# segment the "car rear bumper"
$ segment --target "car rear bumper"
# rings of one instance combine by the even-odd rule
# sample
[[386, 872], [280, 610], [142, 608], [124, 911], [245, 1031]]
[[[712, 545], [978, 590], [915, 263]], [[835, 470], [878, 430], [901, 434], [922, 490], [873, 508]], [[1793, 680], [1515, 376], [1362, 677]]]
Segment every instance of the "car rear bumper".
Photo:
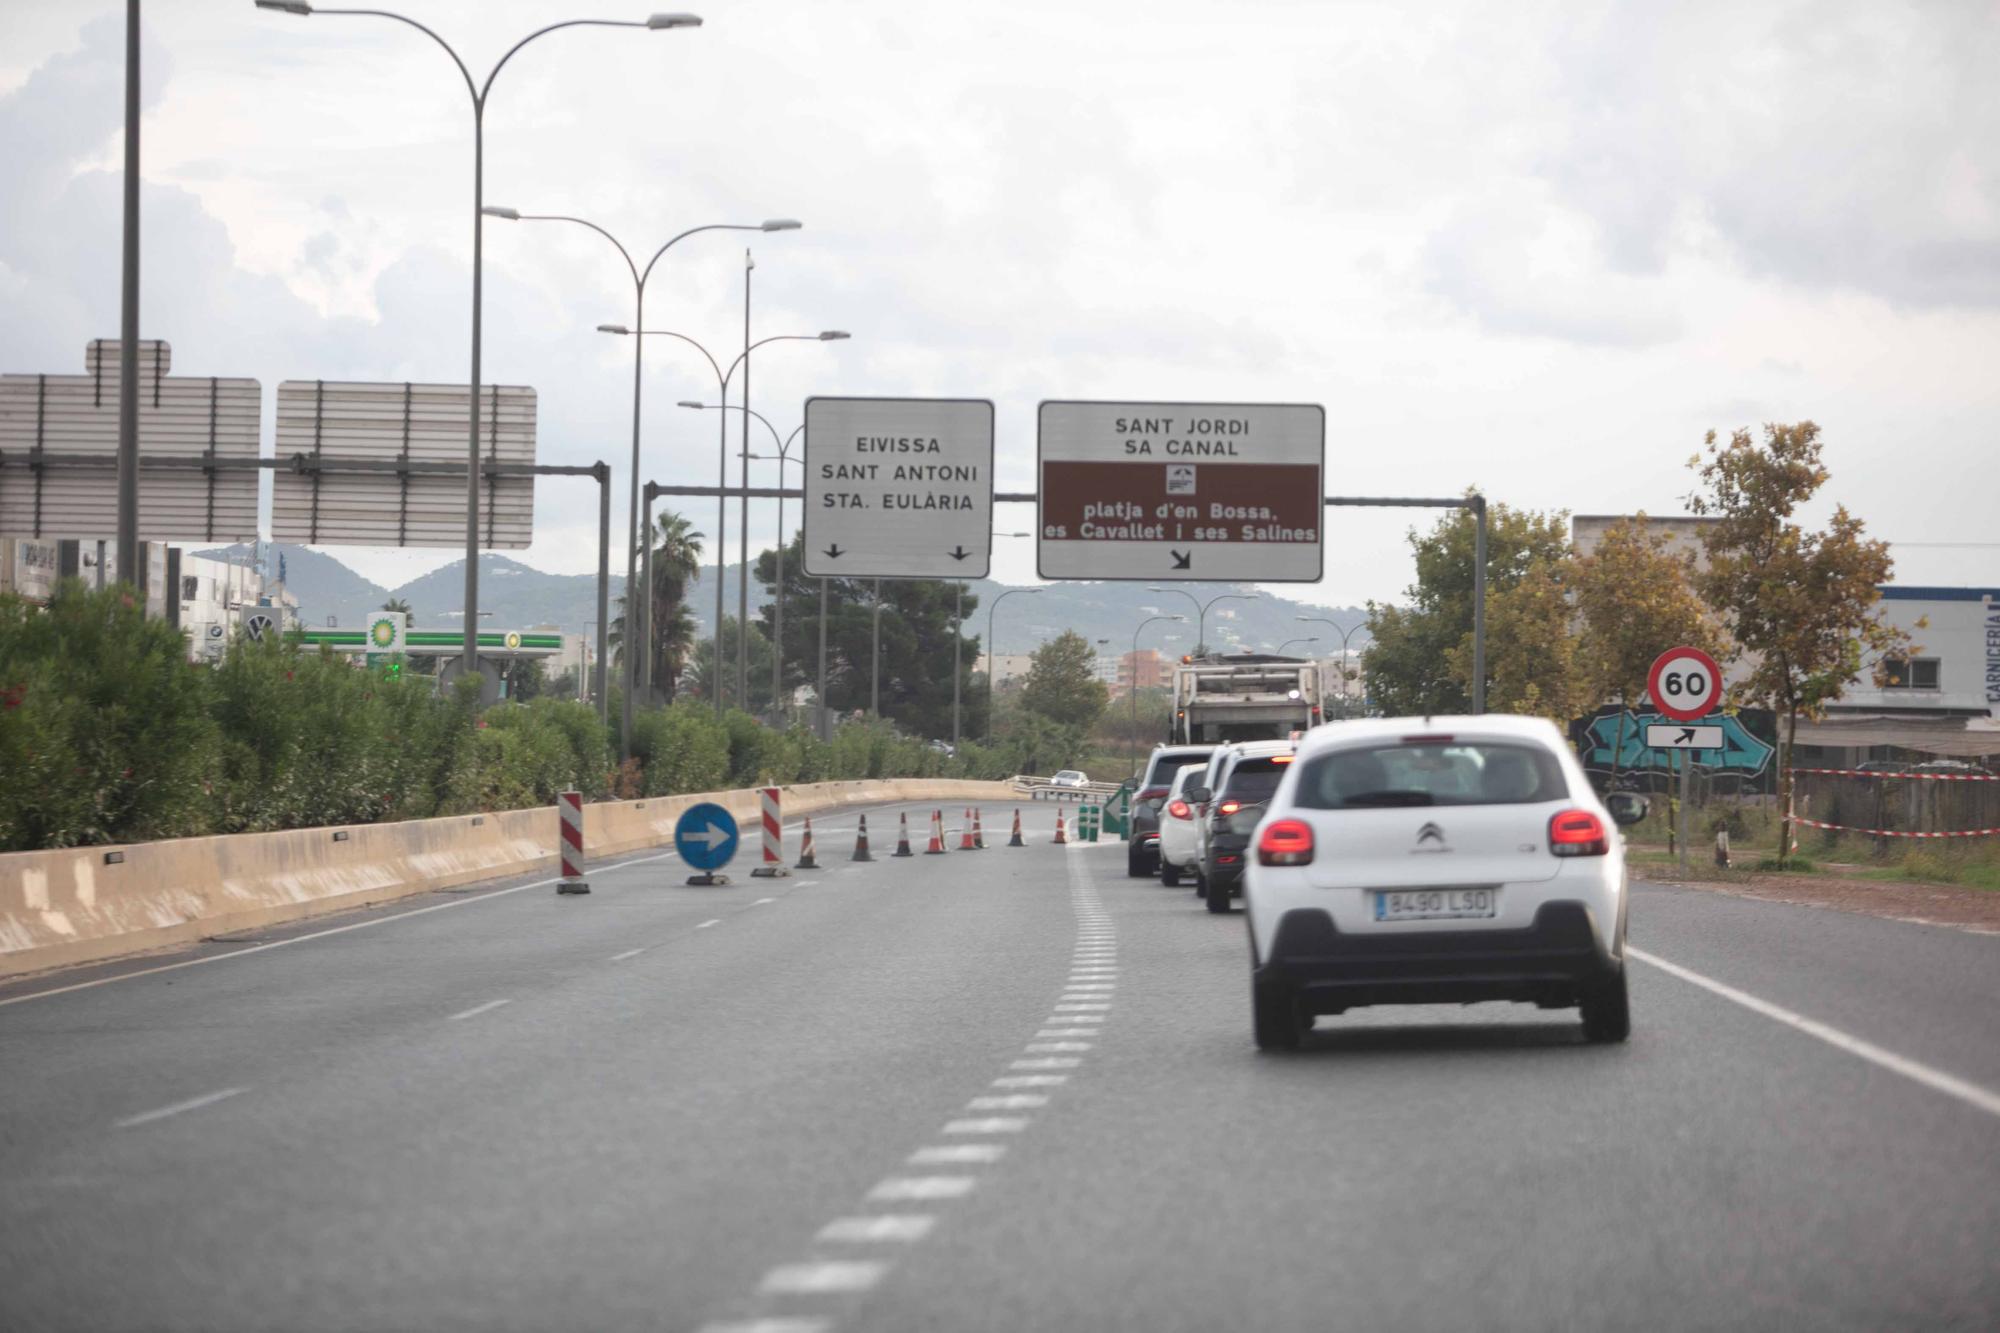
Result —
[[[1463, 1003], [1484, 1000], [1531, 1002], [1547, 1008], [1572, 1007], [1590, 985], [1617, 975], [1623, 960], [1603, 948], [1590, 905], [1568, 900], [1542, 903], [1528, 928], [1501, 930], [1341, 933], [1323, 908], [1296, 908], [1279, 920], [1269, 957], [1253, 969], [1253, 984], [1295, 992], [1311, 1013], [1338, 1013], [1347, 1008], [1384, 1004]], [[1623, 931], [1616, 934], [1622, 952]]]

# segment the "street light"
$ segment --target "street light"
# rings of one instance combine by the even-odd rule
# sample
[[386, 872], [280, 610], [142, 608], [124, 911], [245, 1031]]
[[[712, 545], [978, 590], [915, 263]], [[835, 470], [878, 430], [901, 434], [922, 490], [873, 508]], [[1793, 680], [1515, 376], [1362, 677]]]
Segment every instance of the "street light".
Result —
[[[776, 455], [743, 454], [744, 461], [776, 461], [779, 465], [778, 523], [775, 556], [775, 647], [772, 670], [772, 696], [774, 708], [781, 708], [783, 645], [783, 618], [785, 597], [784, 554], [786, 543], [783, 513], [783, 465], [797, 462], [803, 469], [803, 459], [790, 458], [789, 453], [792, 445], [804, 428], [803, 422], [781, 440], [777, 429], [764, 415], [741, 404], [738, 410], [763, 423], [771, 435], [778, 450]], [[720, 405], [694, 404], [683, 402], [682, 406], [701, 410], [720, 409]], [[826, 589], [822, 580], [822, 596]]]
[[988, 683], [988, 715], [987, 736], [991, 737], [994, 714], [994, 685], [998, 667], [997, 656], [994, 646], [994, 616], [999, 604], [1008, 596], [1020, 594], [1029, 595], [1042, 593], [1046, 589], [1038, 587], [1006, 589], [995, 596], [989, 606], [989, 626], [985, 645], [988, 651], [989, 662]]
[[[803, 225], [795, 219], [769, 219], [759, 224], [709, 224], [688, 229], [670, 239], [656, 251], [642, 270], [628, 249], [605, 228], [586, 219], [567, 215], [520, 214], [516, 209], [488, 206], [483, 210], [487, 215], [511, 221], [544, 221], [572, 223], [592, 230], [611, 243], [626, 263], [635, 286], [635, 327], [643, 327], [645, 288], [654, 268], [670, 248], [690, 235], [715, 230], [775, 232], [797, 230]], [[651, 532], [639, 533], [643, 339], [635, 339], [632, 423], [632, 464], [630, 481], [626, 602], [627, 640], [633, 640], [633, 629], [638, 624], [637, 601], [644, 600], [650, 609], [651, 581], [635, 596], [639, 542], [651, 547]], [[628, 645], [622, 670], [623, 717], [621, 727], [621, 759], [630, 758], [634, 684], [638, 674], [635, 661], [642, 653], [647, 660], [646, 680], [650, 687], [651, 636]], [[604, 646], [600, 635], [598, 677], [601, 713], [608, 705], [604, 697]], [[605, 571], [600, 570], [600, 589], [606, 588]], [[600, 626], [608, 613], [600, 605]]]
[[[469, 386], [465, 610], [469, 619], [476, 618], [478, 593], [480, 449], [479, 442], [483, 276], [483, 222], [486, 215], [483, 194], [483, 119], [490, 91], [500, 71], [517, 52], [534, 40], [558, 29], [580, 26], [620, 27], [660, 30], [701, 26], [700, 16], [679, 12], [656, 14], [643, 21], [580, 19], [553, 23], [528, 34], [507, 50], [489, 72], [483, 84], [476, 84], [470, 71], [455, 49], [430, 27], [403, 15], [376, 9], [315, 9], [303, 0], [255, 0], [258, 8], [304, 16], [311, 15], [378, 17], [400, 22], [423, 33], [445, 50], [461, 73], [472, 100], [475, 132], [471, 344]], [[463, 662], [465, 672], [477, 673], [477, 647], [473, 637], [468, 635]], [[133, 379], [128, 366], [126, 379]]]
[[1295, 638], [1284, 641], [1275, 651], [1275, 655], [1283, 655], [1286, 649], [1294, 644], [1303, 643], [1318, 643], [1318, 636]]
[[1164, 593], [1176, 593], [1183, 596], [1187, 596], [1198, 609], [1198, 625], [1195, 650], [1198, 654], [1208, 647], [1205, 638], [1205, 618], [1207, 610], [1219, 601], [1232, 598], [1247, 600], [1255, 600], [1260, 598], [1261, 594], [1222, 593], [1212, 598], [1205, 604], [1183, 589], [1147, 585], [1149, 591]]
[[1365, 622], [1358, 622], [1344, 630], [1335, 622], [1330, 619], [1300, 615], [1294, 618], [1300, 622], [1326, 625], [1341, 634], [1341, 718], [1347, 717], [1349, 695], [1348, 640], [1352, 633], [1365, 627]]
[[[664, 336], [677, 339], [692, 346], [704, 356], [716, 376], [720, 398], [726, 406], [729, 381], [753, 349], [775, 341], [835, 341], [851, 337], [846, 331], [828, 330], [816, 334], [775, 335], [750, 344], [725, 370], [699, 341], [685, 334], [668, 330], [635, 329], [623, 325], [605, 324], [597, 326], [599, 332], [624, 336]], [[717, 570], [716, 607], [714, 630], [714, 681], [712, 690], [717, 716], [723, 711], [722, 624], [725, 612], [723, 589], [725, 561], [726, 496], [719, 494], [716, 545]], [[726, 414], [719, 418], [718, 461], [718, 490], [726, 489]], [[649, 538], [644, 544], [642, 577], [650, 582], [650, 557], [651, 543]], [[679, 406], [700, 409], [708, 405], [682, 400]], [[650, 685], [648, 673], [642, 678]], [[649, 605], [650, 597], [641, 601]]]
[[1138, 775], [1138, 661], [1137, 657], [1139, 636], [1147, 626], [1158, 621], [1185, 622], [1185, 616], [1177, 614], [1153, 616], [1143, 621], [1134, 631], [1132, 653], [1132, 677], [1130, 687], [1132, 736], [1133, 740], [1132, 776], [1135, 780]]

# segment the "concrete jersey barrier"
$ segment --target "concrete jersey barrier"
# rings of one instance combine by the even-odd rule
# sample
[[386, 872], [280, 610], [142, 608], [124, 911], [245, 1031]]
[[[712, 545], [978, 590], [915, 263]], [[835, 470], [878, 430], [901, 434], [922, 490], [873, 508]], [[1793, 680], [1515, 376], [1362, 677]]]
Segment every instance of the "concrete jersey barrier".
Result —
[[[550, 807], [433, 819], [0, 854], [0, 977], [86, 962], [264, 927], [419, 893], [557, 867], [558, 814]], [[757, 825], [759, 794], [751, 789], [589, 804], [583, 808], [586, 858], [615, 856], [670, 844], [677, 817], [689, 806], [706, 800], [724, 806], [745, 826]], [[804, 784], [783, 788], [786, 817], [883, 801], [1008, 801], [1015, 796], [1011, 783], [956, 780], [895, 779]]]

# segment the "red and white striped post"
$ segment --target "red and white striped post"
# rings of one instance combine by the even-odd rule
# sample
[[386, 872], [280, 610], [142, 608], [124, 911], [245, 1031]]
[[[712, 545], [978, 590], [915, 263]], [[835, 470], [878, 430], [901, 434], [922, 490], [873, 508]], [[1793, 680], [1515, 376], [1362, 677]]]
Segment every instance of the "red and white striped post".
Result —
[[783, 861], [783, 841], [781, 811], [781, 789], [777, 787], [760, 788], [762, 835], [762, 864], [751, 872], [753, 877], [788, 877], [790, 873]]
[[558, 895], [587, 894], [591, 891], [585, 878], [583, 840], [582, 797], [579, 791], [571, 790], [559, 793], [557, 804], [559, 815], [559, 850], [561, 873], [556, 888]]

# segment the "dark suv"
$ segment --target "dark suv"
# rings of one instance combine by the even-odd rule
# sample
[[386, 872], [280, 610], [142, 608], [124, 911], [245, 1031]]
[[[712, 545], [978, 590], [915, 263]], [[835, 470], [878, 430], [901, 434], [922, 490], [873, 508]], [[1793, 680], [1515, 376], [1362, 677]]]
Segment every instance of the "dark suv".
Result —
[[1152, 752], [1133, 800], [1131, 815], [1131, 833], [1128, 845], [1128, 876], [1151, 877], [1159, 871], [1158, 846], [1160, 812], [1175, 773], [1184, 765], [1207, 762], [1215, 747], [1211, 745], [1159, 746]]
[[1228, 757], [1217, 779], [1219, 788], [1208, 796], [1207, 822], [1200, 841], [1203, 896], [1210, 913], [1229, 913], [1231, 896], [1239, 894], [1251, 837], [1282, 777], [1295, 758], [1291, 742], [1241, 742]]

